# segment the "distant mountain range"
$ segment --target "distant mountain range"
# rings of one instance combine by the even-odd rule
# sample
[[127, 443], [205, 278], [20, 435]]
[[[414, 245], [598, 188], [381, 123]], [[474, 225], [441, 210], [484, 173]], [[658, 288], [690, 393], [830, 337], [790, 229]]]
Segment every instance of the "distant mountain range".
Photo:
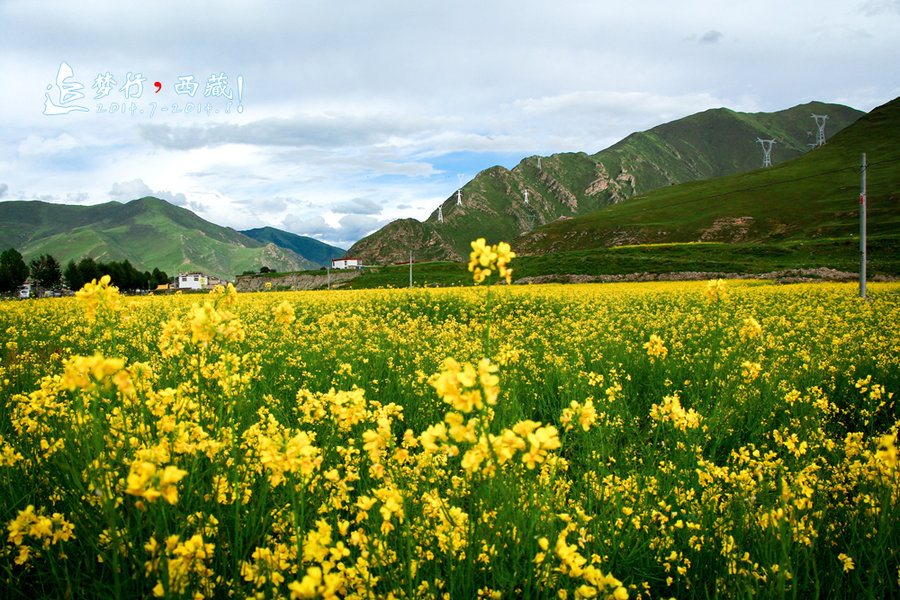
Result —
[[483, 236], [490, 242], [509, 240], [561, 217], [574, 217], [622, 202], [650, 190], [757, 169], [763, 165], [763, 151], [756, 139], [775, 140], [770, 159], [776, 165], [808, 153], [818, 130], [812, 114], [827, 115], [826, 132], [830, 138], [866, 113], [845, 106], [812, 102], [774, 113], [741, 113], [723, 108], [710, 110], [631, 135], [607, 149], [591, 155], [582, 152], [527, 157], [511, 170], [496, 166], [481, 172], [461, 189], [461, 205], [455, 193], [423, 222], [412, 219], [397, 220], [354, 244], [347, 253], [375, 264], [407, 260], [411, 249], [416, 260], [462, 260], [468, 257], [470, 241]]
[[[210, 223], [190, 211], [154, 197], [145, 197], [126, 203], [113, 202], [90, 206], [76, 206], [33, 201], [0, 202], [0, 248], [15, 247], [27, 260], [46, 253], [53, 255], [64, 267], [67, 262], [89, 256], [99, 261], [128, 260], [139, 270], [152, 270], [155, 266], [172, 275], [178, 272], [198, 271], [230, 280], [246, 270], [256, 271], [265, 266], [275, 271], [295, 271], [321, 268], [323, 251], [319, 242], [308, 238], [306, 243], [313, 249], [313, 259], [266, 239], [259, 240], [231, 229]], [[302, 248], [303, 237], [273, 230], [265, 235], [289, 238], [295, 248]]]
[[333, 246], [312, 238], [295, 234], [270, 227], [259, 228], [241, 231], [240, 233], [264, 243], [272, 243], [278, 246], [292, 251], [306, 259], [320, 266], [330, 266], [332, 259], [344, 257], [346, 249]]
[[[810, 103], [775, 113], [742, 114], [726, 109], [711, 110], [634, 134], [597, 154], [569, 153], [524, 158], [512, 171], [499, 167], [488, 168], [463, 187], [461, 206], [453, 193], [426, 221], [402, 219], [355, 243], [347, 253], [375, 264], [408, 260], [411, 249], [415, 260], [465, 260], [471, 240], [484, 236], [489, 242], [510, 241], [519, 254], [548, 254], [623, 245], [711, 241], [797, 243], [813, 240], [852, 245], [858, 218], [859, 153], [869, 153], [869, 235], [882, 240], [882, 248], [900, 247], [900, 108], [900, 98], [866, 114], [841, 105]], [[0, 202], [0, 250], [13, 246], [28, 260], [48, 252], [63, 264], [89, 255], [98, 261], [129, 260], [138, 270], [198, 271], [228, 279], [265, 266], [274, 271], [314, 270], [345, 254], [341, 248], [269, 227], [240, 232], [212, 224], [189, 211], [157, 198], [147, 197], [124, 203], [78, 206], [31, 201]], [[816, 136], [812, 114], [827, 114], [828, 144], [810, 151], [808, 145]], [[760, 168], [763, 154], [757, 139], [775, 139], [771, 168]]]
[[[861, 170], [861, 155], [866, 153], [867, 213], [867, 233], [870, 244], [879, 246], [882, 254], [900, 249], [900, 134], [900, 102], [900, 97], [873, 110], [833, 136], [825, 145], [787, 162], [739, 174], [659, 188], [569, 220], [554, 222], [526, 233], [511, 242], [519, 254], [551, 254], [616, 246], [705, 242], [757, 242], [782, 243], [789, 247], [808, 245], [845, 247], [850, 256], [858, 253]], [[895, 257], [880, 256], [882, 261]]]

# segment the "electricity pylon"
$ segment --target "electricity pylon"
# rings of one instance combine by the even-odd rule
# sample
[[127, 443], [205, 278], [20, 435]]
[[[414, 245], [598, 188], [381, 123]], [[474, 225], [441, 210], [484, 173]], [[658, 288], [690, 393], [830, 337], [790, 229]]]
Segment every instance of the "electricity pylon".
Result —
[[763, 150], [764, 157], [763, 164], [763, 168], [768, 167], [772, 165], [771, 160], [771, 155], [772, 145], [776, 142], [773, 139], [765, 140], [757, 138], [757, 142], [760, 143]]

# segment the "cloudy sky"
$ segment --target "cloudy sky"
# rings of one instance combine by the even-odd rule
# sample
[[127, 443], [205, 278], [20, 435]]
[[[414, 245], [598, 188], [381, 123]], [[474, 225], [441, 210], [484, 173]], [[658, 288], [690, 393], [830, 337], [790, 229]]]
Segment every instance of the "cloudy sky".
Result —
[[92, 204], [155, 195], [187, 208], [217, 224], [242, 229], [269, 225], [345, 247], [397, 217], [423, 218], [480, 171], [498, 163], [511, 169], [524, 157], [570, 151], [597, 152], [636, 131], [720, 105], [748, 112], [779, 110], [813, 100], [841, 103], [867, 111], [900, 95], [900, 0], [708, 0], [656, 1], [408, 0], [282, 1], [0, 1], [0, 181], [0, 199]]

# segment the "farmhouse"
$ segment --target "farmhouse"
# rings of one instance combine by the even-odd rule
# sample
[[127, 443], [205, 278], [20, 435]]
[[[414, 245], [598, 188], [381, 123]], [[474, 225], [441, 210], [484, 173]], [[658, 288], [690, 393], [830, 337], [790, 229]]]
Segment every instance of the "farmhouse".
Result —
[[195, 290], [203, 289], [208, 283], [209, 279], [206, 275], [199, 273], [182, 273], [178, 275], [175, 287], [179, 289], [197, 289]]
[[347, 257], [340, 259], [332, 259], [332, 269], [363, 269], [362, 258], [352, 258]]

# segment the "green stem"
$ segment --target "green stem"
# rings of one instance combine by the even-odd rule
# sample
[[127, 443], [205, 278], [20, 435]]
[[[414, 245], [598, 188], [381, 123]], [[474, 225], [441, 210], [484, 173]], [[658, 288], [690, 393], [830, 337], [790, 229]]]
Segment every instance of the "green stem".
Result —
[[489, 286], [487, 289], [486, 303], [487, 307], [487, 318], [483, 350], [483, 355], [486, 359], [490, 357], [490, 340], [492, 320], [493, 297], [491, 293], [491, 289]]

